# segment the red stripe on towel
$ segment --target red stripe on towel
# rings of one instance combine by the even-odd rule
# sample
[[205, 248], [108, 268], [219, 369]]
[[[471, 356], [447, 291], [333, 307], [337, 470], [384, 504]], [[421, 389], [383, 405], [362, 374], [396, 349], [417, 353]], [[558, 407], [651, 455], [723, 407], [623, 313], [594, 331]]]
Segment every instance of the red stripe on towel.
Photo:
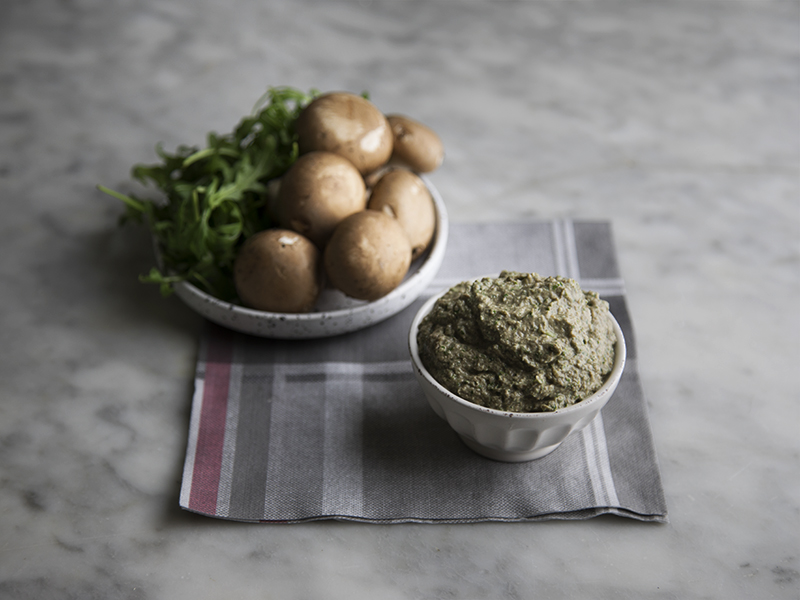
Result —
[[233, 347], [233, 337], [230, 331], [211, 325], [207, 350], [202, 407], [196, 448], [198, 452], [195, 457], [189, 505], [190, 510], [210, 515], [216, 515], [218, 489], [220, 477]]

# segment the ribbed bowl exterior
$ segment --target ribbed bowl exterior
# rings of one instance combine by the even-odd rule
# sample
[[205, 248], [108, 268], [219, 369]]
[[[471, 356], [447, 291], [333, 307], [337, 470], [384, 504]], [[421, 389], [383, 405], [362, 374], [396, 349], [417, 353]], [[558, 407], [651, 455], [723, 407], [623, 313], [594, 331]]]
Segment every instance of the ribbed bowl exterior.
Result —
[[596, 393], [582, 401], [569, 407], [551, 412], [535, 413], [523, 413], [505, 412], [479, 406], [457, 396], [436, 382], [420, 361], [417, 343], [417, 332], [420, 321], [428, 313], [439, 296], [434, 296], [421, 307], [410, 327], [408, 344], [415, 376], [430, 406], [438, 416], [446, 421], [472, 450], [491, 459], [507, 462], [521, 462], [540, 458], [552, 452], [572, 433], [581, 429], [591, 422], [612, 396], [620, 380], [626, 360], [626, 346], [622, 330], [616, 320], [611, 316], [617, 337], [614, 365], [608, 379]]

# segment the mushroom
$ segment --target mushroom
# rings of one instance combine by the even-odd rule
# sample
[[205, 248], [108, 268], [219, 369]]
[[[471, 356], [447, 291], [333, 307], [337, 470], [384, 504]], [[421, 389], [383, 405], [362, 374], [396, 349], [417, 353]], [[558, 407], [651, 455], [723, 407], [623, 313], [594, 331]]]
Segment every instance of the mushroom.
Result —
[[321, 272], [319, 250], [309, 239], [296, 232], [283, 229], [268, 229], [250, 236], [241, 247], [234, 262], [234, 283], [241, 301], [250, 308], [269, 312], [292, 313], [310, 312], [316, 302], [320, 291]]
[[363, 300], [375, 300], [387, 294], [401, 283], [410, 266], [411, 248], [409, 241], [402, 227], [397, 220], [382, 212], [366, 209], [347, 218], [338, 225], [326, 247], [323, 254], [324, 269], [330, 283], [348, 296]]
[[436, 222], [436, 216], [433, 201], [428, 189], [420, 177], [406, 169], [396, 169], [388, 172], [379, 179], [372, 191], [367, 207], [371, 209], [381, 211], [396, 219], [407, 235], [412, 249], [412, 261], [420, 256], [429, 245], [434, 233]]
[[404, 115], [393, 114], [387, 116], [393, 135], [393, 150], [391, 161], [408, 167], [414, 171], [422, 173], [434, 171], [442, 164], [444, 157], [444, 149], [440, 138], [434, 131], [425, 125]]
[[393, 135], [387, 119], [376, 106], [363, 97], [344, 92], [331, 92], [317, 98], [304, 108], [296, 122], [300, 154], [319, 150], [337, 153], [351, 161], [363, 176], [385, 164], [392, 154]]
[[306, 236], [320, 248], [324, 246], [337, 224], [351, 214], [366, 209], [366, 190], [363, 178], [351, 162], [335, 153], [316, 151], [301, 156], [284, 175], [281, 181], [275, 211], [275, 217], [280, 227], [293, 230]]

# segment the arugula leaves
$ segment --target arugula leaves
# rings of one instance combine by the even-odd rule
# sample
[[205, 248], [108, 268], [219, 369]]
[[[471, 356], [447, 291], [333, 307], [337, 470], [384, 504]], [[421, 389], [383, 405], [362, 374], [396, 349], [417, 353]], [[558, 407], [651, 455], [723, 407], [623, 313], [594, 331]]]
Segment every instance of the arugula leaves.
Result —
[[232, 267], [239, 247], [247, 237], [270, 226], [265, 210], [267, 181], [285, 173], [299, 156], [294, 124], [300, 112], [319, 93], [312, 89], [308, 94], [289, 87], [272, 87], [257, 103], [252, 115], [244, 118], [231, 133], [224, 135], [208, 134], [206, 148], [180, 146], [171, 155], [159, 145], [156, 149], [162, 163], [149, 165], [134, 165], [131, 176], [143, 184], [153, 183], [166, 198], [156, 201], [125, 195], [98, 184], [98, 189], [124, 202], [127, 210], [121, 221], [145, 222], [154, 236], [163, 260], [163, 270], [155, 267], [146, 275], [139, 276], [141, 281], [160, 284], [162, 295], [170, 295], [174, 282], [187, 281], [218, 298], [230, 301], [237, 298], [233, 283]]

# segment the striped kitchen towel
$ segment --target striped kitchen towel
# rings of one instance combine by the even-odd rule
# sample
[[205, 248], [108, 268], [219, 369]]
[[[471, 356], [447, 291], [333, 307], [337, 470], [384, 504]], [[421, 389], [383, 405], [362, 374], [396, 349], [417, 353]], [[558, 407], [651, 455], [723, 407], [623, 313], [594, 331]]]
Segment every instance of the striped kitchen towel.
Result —
[[[637, 370], [636, 346], [615, 254], [609, 222], [556, 221], [512, 224], [452, 224], [445, 260], [436, 279], [423, 296], [404, 311], [368, 329], [322, 340], [280, 341], [247, 336], [208, 323], [200, 347], [180, 503], [184, 509], [212, 517], [251, 522], [293, 522], [334, 519], [379, 523], [454, 523], [589, 518], [604, 513], [646, 521], [667, 522], [667, 511], [645, 401]], [[413, 376], [407, 349], [407, 330], [416, 311], [426, 298], [462, 280], [498, 272], [504, 269], [572, 277], [607, 300], [626, 337], [629, 357], [616, 393], [594, 421], [545, 458], [525, 463], [500, 463], [482, 457], [468, 449], [447, 424], [433, 413]]]

